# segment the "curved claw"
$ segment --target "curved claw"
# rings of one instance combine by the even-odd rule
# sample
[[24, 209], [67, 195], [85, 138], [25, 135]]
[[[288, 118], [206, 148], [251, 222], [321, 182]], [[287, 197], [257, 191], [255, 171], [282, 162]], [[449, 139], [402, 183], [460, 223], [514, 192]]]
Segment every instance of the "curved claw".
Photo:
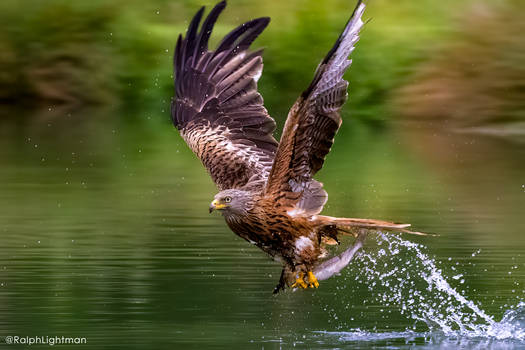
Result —
[[298, 276], [294, 284], [291, 285], [292, 288], [301, 288], [305, 289], [309, 286], [305, 283], [304, 278], [304, 273], [299, 271]]
[[319, 287], [319, 283], [317, 279], [313, 273], [312, 271], [308, 271], [308, 275], [309, 287], [312, 288], [317, 288]]

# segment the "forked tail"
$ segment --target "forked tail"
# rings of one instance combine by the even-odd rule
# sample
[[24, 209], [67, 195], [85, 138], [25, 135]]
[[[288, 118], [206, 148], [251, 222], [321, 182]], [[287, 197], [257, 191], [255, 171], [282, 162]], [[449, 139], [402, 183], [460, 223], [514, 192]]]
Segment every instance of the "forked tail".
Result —
[[337, 242], [337, 235], [340, 233], [352, 234], [356, 237], [360, 229], [373, 230], [382, 230], [419, 235], [430, 235], [425, 233], [410, 230], [406, 229], [412, 225], [408, 224], [402, 224], [379, 220], [371, 219], [349, 218], [341, 218], [328, 216], [318, 215], [317, 218], [320, 222], [322, 226], [321, 233], [325, 242], [329, 244], [332, 243]]

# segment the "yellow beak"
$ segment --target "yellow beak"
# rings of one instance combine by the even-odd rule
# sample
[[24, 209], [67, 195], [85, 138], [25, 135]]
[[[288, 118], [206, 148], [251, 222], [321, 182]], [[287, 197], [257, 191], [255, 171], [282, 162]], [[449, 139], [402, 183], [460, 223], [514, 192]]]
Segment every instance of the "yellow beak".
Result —
[[222, 203], [219, 203], [219, 201], [215, 200], [214, 199], [210, 205], [209, 210], [210, 213], [214, 211], [212, 210], [221, 210], [227, 207], [227, 205]]

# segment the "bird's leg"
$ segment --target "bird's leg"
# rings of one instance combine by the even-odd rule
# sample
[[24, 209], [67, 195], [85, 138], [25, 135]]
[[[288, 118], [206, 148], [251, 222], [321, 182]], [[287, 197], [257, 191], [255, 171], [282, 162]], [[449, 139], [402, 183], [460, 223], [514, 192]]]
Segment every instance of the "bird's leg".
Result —
[[285, 268], [283, 268], [281, 274], [279, 281], [279, 282], [275, 288], [274, 289], [273, 294], [276, 294], [280, 292], [280, 290], [284, 290], [285, 286]]
[[319, 287], [319, 283], [317, 279], [311, 270], [307, 272], [308, 278], [308, 284], [310, 288], [317, 288]]
[[295, 288], [300, 287], [305, 289], [308, 287], [303, 278], [304, 278], [304, 273], [302, 272], [298, 272], [298, 276], [294, 284], [291, 285], [292, 288]]

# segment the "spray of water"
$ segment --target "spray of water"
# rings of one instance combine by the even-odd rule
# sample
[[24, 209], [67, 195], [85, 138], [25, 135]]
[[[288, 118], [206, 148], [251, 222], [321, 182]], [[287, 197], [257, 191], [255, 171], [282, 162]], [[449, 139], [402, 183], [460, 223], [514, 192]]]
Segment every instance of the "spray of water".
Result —
[[468, 337], [489, 337], [493, 339], [509, 339], [525, 341], [525, 303], [521, 302], [517, 307], [507, 312], [499, 323], [472, 301], [468, 299], [449, 284], [445, 278], [443, 272], [437, 265], [436, 261], [425, 253], [423, 246], [403, 239], [399, 236], [387, 234], [381, 234], [377, 237], [380, 248], [377, 252], [362, 252], [357, 261], [359, 274], [357, 278], [366, 280], [369, 289], [381, 303], [389, 305], [398, 305], [402, 313], [416, 320], [426, 323], [431, 330], [439, 330], [446, 335]]

